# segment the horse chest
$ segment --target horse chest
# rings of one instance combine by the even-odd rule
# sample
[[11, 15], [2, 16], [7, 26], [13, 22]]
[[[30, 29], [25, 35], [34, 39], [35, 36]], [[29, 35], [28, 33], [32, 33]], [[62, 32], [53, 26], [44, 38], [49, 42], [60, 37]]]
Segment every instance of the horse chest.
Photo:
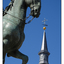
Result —
[[10, 42], [11, 43], [7, 44], [8, 49], [11, 50], [12, 48], [19, 49], [21, 46], [24, 40], [25, 36], [23, 32], [19, 27], [20, 26], [15, 25], [14, 23], [8, 22], [8, 23], [4, 21], [3, 24], [4, 25], [6, 25], [2, 28], [4, 28], [3, 31], [3, 36], [4, 40], [5, 38], [9, 39], [7, 38], [11, 39], [9, 40]]

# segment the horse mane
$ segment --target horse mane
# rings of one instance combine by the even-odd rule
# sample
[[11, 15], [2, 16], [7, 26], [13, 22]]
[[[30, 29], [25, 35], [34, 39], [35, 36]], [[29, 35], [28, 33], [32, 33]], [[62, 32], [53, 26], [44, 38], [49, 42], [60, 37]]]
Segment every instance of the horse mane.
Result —
[[3, 9], [3, 16], [6, 15], [8, 10], [10, 9], [10, 11], [13, 6], [13, 4], [15, 0], [11, 0], [11, 1], [7, 7], [6, 7], [4, 11]]

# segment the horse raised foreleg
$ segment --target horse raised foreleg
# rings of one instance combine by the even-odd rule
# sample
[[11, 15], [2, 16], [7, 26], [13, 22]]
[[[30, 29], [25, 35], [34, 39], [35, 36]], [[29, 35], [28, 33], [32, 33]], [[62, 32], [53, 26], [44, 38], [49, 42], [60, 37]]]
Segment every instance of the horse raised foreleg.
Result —
[[17, 58], [22, 59], [22, 64], [26, 64], [28, 61], [28, 56], [27, 56], [23, 54], [17, 50], [10, 52], [6, 55], [9, 57], [11, 56]]

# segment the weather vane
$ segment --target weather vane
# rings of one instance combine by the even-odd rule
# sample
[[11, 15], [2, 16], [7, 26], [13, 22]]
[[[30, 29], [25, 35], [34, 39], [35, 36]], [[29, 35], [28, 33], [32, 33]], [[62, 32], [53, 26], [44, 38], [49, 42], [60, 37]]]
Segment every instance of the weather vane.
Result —
[[[45, 26], [49, 26], [45, 24], [45, 20], [46, 21], [48, 21], [44, 18], [45, 19], [41, 22], [44, 22], [43, 26], [44, 25]], [[46, 28], [47, 27], [43, 27], [44, 31]]]

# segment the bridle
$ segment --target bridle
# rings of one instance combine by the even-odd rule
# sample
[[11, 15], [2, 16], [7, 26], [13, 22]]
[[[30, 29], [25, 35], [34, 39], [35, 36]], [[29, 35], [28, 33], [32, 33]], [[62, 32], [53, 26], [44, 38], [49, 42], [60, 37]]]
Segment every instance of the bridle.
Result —
[[[4, 11], [4, 13], [8, 14], [9, 15], [22, 21], [24, 21], [28, 19], [31, 15], [31, 11], [29, 15], [30, 16], [25, 17], [27, 18], [21, 19], [8, 13]], [[24, 24], [29, 24], [35, 17], [34, 17], [26, 23]], [[33, 7], [33, 16], [34, 14], [34, 5]], [[33, 0], [32, 1], [33, 6], [34, 4]]]

